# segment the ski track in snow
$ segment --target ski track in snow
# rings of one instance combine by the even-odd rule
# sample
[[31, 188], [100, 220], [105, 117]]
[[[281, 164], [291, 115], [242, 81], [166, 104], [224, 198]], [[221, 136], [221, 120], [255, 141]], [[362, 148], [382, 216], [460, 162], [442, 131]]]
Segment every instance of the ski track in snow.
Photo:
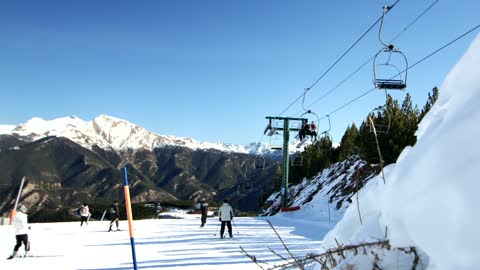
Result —
[[[241, 245], [248, 253], [257, 257], [258, 261], [264, 262], [264, 269], [285, 262], [270, 251], [270, 247], [285, 258], [291, 258], [267, 222], [267, 218], [234, 218], [233, 234], [234, 238], [219, 239], [219, 222], [217, 218], [209, 218], [205, 228], [199, 228], [200, 220], [197, 218], [144, 220], [134, 221], [135, 230], [134, 235], [136, 256], [138, 269], [260, 269], [240, 252]], [[32, 229], [29, 234], [32, 257], [7, 260], [16, 242], [12, 226], [0, 226], [0, 250], [4, 257], [0, 259], [0, 269], [77, 269], [94, 270], [133, 269], [131, 245], [127, 221], [120, 221], [121, 231], [107, 232], [109, 221], [92, 221], [86, 226], [80, 227], [78, 222], [32, 224]], [[317, 239], [310, 239], [294, 233], [300, 229], [272, 219], [273, 225], [293, 254], [298, 257], [304, 257], [307, 253], [318, 252], [323, 234], [319, 234]], [[23, 255], [23, 246], [19, 249], [19, 254]], [[229, 236], [226, 228], [225, 236]]]

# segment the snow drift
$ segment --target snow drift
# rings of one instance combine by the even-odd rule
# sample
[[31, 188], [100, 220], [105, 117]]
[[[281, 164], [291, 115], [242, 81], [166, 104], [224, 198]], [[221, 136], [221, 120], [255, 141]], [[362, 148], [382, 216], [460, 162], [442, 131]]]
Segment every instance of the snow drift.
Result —
[[[480, 61], [480, 35], [475, 40], [460, 61], [449, 74], [440, 89], [439, 99], [420, 124], [417, 134], [418, 141], [414, 147], [405, 148], [396, 163], [385, 168], [386, 185], [380, 177], [371, 180], [359, 193], [359, 207], [363, 222], [361, 225], [355, 200], [346, 211], [343, 219], [326, 235], [323, 245], [326, 249], [337, 247], [336, 241], [345, 244], [355, 244], [384, 239], [386, 231], [391, 244], [398, 247], [415, 246], [423, 252], [422, 265], [437, 269], [478, 269], [480, 249], [480, 236], [478, 232], [480, 218], [477, 213], [480, 205], [476, 194], [480, 188], [478, 176], [480, 149], [475, 143], [480, 136], [480, 79], [477, 68]], [[368, 265], [364, 259], [352, 257], [345, 260], [361, 268]], [[318, 264], [315, 269], [321, 269]]]

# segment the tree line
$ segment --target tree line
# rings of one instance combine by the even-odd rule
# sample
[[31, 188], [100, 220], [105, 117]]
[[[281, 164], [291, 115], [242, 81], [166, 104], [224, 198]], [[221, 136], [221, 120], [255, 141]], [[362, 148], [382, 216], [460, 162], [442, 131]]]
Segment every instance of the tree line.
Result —
[[333, 146], [333, 142], [331, 136], [327, 133], [319, 134], [317, 141], [306, 147], [303, 152], [297, 154], [296, 158], [301, 158], [301, 164], [291, 162], [289, 183], [298, 183], [304, 178], [311, 178], [334, 163], [342, 161], [353, 155], [355, 155], [371, 164], [379, 164], [380, 160], [378, 152], [376, 139], [373, 131], [374, 127], [377, 134], [378, 143], [383, 159], [384, 165], [394, 163], [403, 149], [407, 146], [413, 146], [416, 142], [415, 132], [417, 131], [418, 125], [434, 104], [438, 98], [439, 94], [439, 89], [435, 86], [429, 94], [427, 100], [421, 111], [417, 105], [413, 105], [411, 94], [407, 93], [402, 103], [387, 95], [387, 100], [385, 105], [377, 108], [368, 114], [359, 127], [354, 123], [348, 126], [338, 146]]

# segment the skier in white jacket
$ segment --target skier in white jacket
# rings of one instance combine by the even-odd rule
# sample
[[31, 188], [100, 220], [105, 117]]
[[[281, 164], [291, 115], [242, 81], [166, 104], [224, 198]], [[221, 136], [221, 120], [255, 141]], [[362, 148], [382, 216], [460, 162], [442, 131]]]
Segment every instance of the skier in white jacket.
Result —
[[25, 257], [29, 255], [28, 254], [30, 250], [30, 244], [28, 238], [28, 231], [30, 228], [28, 224], [28, 216], [26, 213], [26, 207], [22, 204], [18, 209], [18, 211], [15, 216], [13, 222], [13, 226], [15, 231], [16, 237], [16, 244], [13, 251], [12, 255], [6, 259], [13, 259], [17, 253], [17, 252], [22, 244], [23, 243], [25, 247]]
[[227, 200], [225, 199], [223, 204], [222, 205], [219, 209], [218, 214], [219, 212], [219, 220], [221, 223], [220, 238], [224, 238], [225, 225], [227, 225], [228, 230], [230, 238], [233, 238], [231, 221], [233, 220], [233, 210], [231, 206], [229, 205]]
[[91, 215], [90, 211], [89, 210], [88, 204], [84, 203], [80, 209], [81, 221], [80, 226], [81, 228], [84, 222], [88, 225], [88, 221]]

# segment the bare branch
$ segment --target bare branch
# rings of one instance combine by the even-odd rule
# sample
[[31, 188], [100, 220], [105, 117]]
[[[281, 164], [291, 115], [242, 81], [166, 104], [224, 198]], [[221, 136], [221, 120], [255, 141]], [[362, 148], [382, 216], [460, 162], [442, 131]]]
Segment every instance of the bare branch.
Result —
[[287, 262], [290, 262], [288, 260], [279, 254], [270, 247], [269, 246], [269, 250], [274, 254], [283, 260]]
[[263, 270], [265, 269], [259, 264], [259, 263], [255, 256], [248, 254], [242, 246], [240, 246], [241, 252], [243, 254], [252, 260], [252, 262], [253, 262], [259, 267]]
[[271, 227], [279, 239], [286, 250], [292, 258], [293, 259], [295, 264], [301, 269], [304, 269], [301, 263], [299, 263], [298, 259], [292, 254], [280, 236], [272, 224], [268, 219], [267, 221], [268, 223]]
[[358, 213], [361, 226], [362, 224], [363, 226], [362, 218], [359, 205], [359, 186], [360, 188], [359, 181], [359, 174], [357, 169], [355, 175], [357, 187], [356, 195], [357, 207], [357, 209]]
[[381, 154], [378, 138], [377, 133], [375, 127], [375, 126], [371, 117], [368, 117], [369, 120], [373, 128], [373, 131], [376, 143], [378, 153], [380, 162], [382, 177], [384, 184], [386, 184], [386, 182], [383, 167], [384, 169], [384, 162], [383, 158]]

